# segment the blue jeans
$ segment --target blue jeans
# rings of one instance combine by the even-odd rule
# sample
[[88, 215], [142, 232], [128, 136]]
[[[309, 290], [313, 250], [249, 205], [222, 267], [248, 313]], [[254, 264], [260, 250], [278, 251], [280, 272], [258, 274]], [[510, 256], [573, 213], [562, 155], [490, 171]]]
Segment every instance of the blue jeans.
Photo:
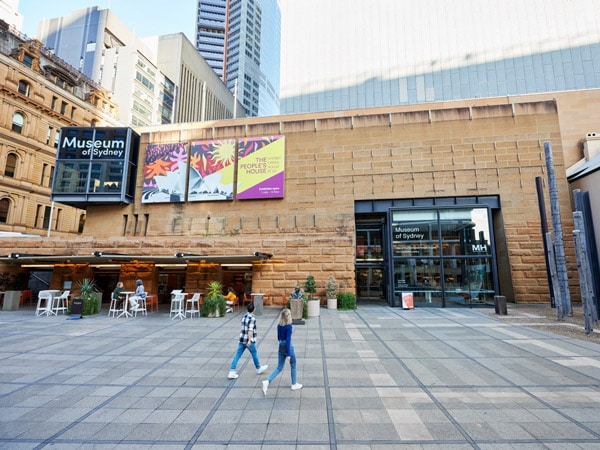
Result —
[[[283, 370], [287, 355], [283, 354], [285, 353], [278, 352], [278, 365], [271, 373], [267, 379], [270, 384], [276, 376]], [[296, 384], [297, 380], [297, 376], [296, 359], [295, 350], [292, 344], [290, 347], [290, 354], [291, 380], [292, 385]]]
[[239, 343], [237, 352], [231, 364], [230, 370], [235, 370], [238, 362], [244, 351], [248, 348], [248, 349], [252, 356], [255, 367], [258, 369], [261, 367], [259, 360], [257, 351], [256, 346], [253, 341], [250, 346], [246, 348], [246, 344]]

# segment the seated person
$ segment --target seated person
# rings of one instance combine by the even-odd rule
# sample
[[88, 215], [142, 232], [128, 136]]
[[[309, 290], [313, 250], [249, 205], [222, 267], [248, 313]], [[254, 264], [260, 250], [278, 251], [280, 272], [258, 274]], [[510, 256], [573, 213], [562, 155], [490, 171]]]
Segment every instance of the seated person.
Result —
[[233, 288], [229, 286], [227, 293], [224, 297], [226, 301], [226, 303], [228, 307], [226, 311], [227, 312], [233, 312], [233, 307], [237, 302], [237, 296]]
[[143, 285], [142, 279], [138, 279], [136, 282], [136, 290], [133, 296], [130, 297], [129, 300], [131, 308], [131, 311], [137, 311], [138, 309], [138, 305], [139, 301], [145, 299], [146, 295], [145, 289]]
[[123, 282], [119, 281], [113, 291], [112, 295], [112, 299], [115, 300], [115, 309], [119, 310], [122, 309], [122, 304], [123, 300], [121, 297], [123, 290], [124, 292]]

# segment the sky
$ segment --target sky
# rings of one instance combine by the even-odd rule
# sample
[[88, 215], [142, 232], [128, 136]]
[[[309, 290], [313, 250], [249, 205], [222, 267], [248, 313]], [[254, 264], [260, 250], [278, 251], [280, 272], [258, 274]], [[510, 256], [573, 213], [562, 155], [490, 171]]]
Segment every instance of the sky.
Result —
[[189, 40], [195, 45], [195, 23], [197, 0], [44, 0], [20, 0], [18, 10], [24, 16], [22, 32], [32, 39], [36, 37], [38, 24], [41, 20], [69, 15], [71, 11], [97, 5], [102, 9], [111, 9], [123, 23], [132, 29], [140, 37], [169, 34], [180, 32], [185, 33]]

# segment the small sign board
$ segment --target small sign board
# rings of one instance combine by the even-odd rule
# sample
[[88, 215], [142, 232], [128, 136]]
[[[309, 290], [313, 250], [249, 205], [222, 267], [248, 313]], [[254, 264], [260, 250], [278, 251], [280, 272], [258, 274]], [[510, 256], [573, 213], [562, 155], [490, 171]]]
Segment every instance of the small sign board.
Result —
[[83, 299], [81, 298], [74, 298], [72, 302], [71, 303], [71, 314], [69, 318], [69, 320], [80, 319], [82, 318], [83, 304]]
[[401, 293], [402, 297], [402, 308], [405, 309], [414, 309], [413, 294], [412, 292], [403, 292]]

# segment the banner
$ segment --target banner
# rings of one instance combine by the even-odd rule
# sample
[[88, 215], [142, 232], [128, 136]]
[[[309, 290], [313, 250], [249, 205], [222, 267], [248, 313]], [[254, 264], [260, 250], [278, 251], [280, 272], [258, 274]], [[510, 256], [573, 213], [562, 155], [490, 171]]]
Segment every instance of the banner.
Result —
[[412, 292], [402, 292], [402, 308], [405, 309], [414, 309], [413, 294]]
[[186, 193], [187, 165], [188, 157], [186, 148], [187, 143], [181, 143], [161, 144], [149, 144], [146, 148], [144, 170], [144, 178], [142, 188], [142, 203], [151, 203], [184, 202]]
[[231, 139], [223, 140], [201, 141], [192, 142], [190, 153], [190, 167], [188, 191], [188, 201], [204, 201], [233, 200], [234, 172], [234, 163], [236, 151], [236, 139]]
[[250, 199], [284, 198], [285, 168], [285, 136], [272, 136], [270, 137], [246, 138], [238, 140], [238, 174], [236, 199]]

